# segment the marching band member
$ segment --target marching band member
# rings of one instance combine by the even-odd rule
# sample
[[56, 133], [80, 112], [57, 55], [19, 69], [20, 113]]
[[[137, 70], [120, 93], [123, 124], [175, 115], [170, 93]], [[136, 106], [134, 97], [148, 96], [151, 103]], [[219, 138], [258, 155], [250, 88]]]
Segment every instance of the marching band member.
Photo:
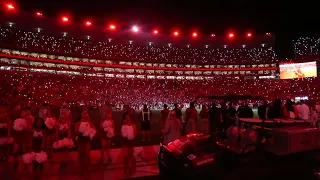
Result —
[[142, 139], [142, 141], [151, 141], [150, 122], [152, 117], [152, 114], [150, 110], [147, 106], [148, 105], [144, 105], [140, 115], [141, 123]]

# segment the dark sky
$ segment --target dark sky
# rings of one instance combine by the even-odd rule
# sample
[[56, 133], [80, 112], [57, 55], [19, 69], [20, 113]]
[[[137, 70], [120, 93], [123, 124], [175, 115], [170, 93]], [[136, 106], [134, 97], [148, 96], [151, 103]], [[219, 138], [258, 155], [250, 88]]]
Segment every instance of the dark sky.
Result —
[[203, 35], [210, 35], [210, 33], [215, 33], [219, 35], [223, 35], [230, 30], [235, 30], [237, 34], [241, 35], [250, 30], [256, 34], [270, 32], [276, 34], [276, 46], [277, 54], [281, 57], [287, 57], [292, 54], [291, 50], [292, 48], [291, 39], [301, 36], [307, 36], [311, 34], [317, 34], [320, 29], [318, 17], [320, 13], [317, 1], [284, 1], [236, 0], [232, 1], [226, 0], [219, 1], [215, 0], [191, 0], [170, 0], [106, 0], [102, 1], [94, 0], [57, 0], [53, 1], [39, 0], [15, 0], [20, 10], [32, 12], [38, 10], [42, 11], [45, 16], [56, 17], [62, 14], [69, 13], [72, 15], [72, 20], [81, 22], [85, 19], [89, 18], [94, 20], [95, 24], [104, 25], [109, 22], [114, 22], [121, 28], [127, 28], [133, 24], [138, 24], [142, 26], [145, 31], [150, 30], [156, 27], [160, 28], [162, 33], [170, 33], [174, 29], [179, 28], [181, 32], [189, 35], [191, 31], [196, 30]]

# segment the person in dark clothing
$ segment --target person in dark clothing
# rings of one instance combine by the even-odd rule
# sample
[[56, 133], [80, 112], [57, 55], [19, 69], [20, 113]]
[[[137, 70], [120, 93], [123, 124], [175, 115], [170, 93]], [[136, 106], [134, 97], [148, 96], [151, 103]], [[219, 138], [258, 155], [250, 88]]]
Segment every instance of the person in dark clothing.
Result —
[[268, 110], [267, 115], [268, 118], [271, 119], [278, 118], [282, 116], [281, 107], [281, 101], [280, 99], [276, 99], [271, 105]]
[[244, 103], [238, 108], [237, 113], [238, 111], [238, 117], [241, 118], [253, 118], [253, 113], [252, 109], [248, 106], [249, 105]]
[[167, 105], [165, 104], [164, 103], [164, 108], [165, 109], [161, 110], [161, 114], [163, 126], [165, 124], [169, 114], [169, 110]]
[[129, 113], [129, 105], [124, 105], [123, 108], [123, 112], [121, 120], [121, 124], [123, 124], [123, 123], [126, 118], [126, 117]]
[[233, 107], [233, 103], [231, 101], [229, 104], [225, 103], [222, 105], [222, 109], [223, 125], [222, 125], [224, 129], [228, 129], [231, 125], [235, 124], [236, 117], [237, 113], [236, 109]]
[[150, 125], [152, 117], [152, 113], [150, 109], [149, 109], [147, 105], [144, 105], [142, 110], [140, 114], [141, 127], [142, 135], [142, 141], [146, 141], [146, 140], [150, 142], [151, 140], [151, 129]]
[[182, 114], [181, 110], [178, 106], [178, 104], [174, 104], [174, 109], [172, 110], [174, 110], [176, 114], [176, 118], [181, 120], [182, 122]]
[[289, 111], [294, 112], [295, 112], [294, 109], [293, 103], [289, 98], [286, 102], [286, 106], [285, 104], [287, 111], [291, 112]]
[[244, 103], [240, 104], [240, 105], [237, 110], [238, 114], [238, 117], [241, 118], [245, 118], [246, 116], [246, 111], [245, 104]]
[[266, 119], [266, 114], [267, 106], [266, 102], [261, 102], [261, 103], [258, 107], [258, 115], [260, 119]]
[[216, 107], [216, 105], [217, 104], [213, 103], [211, 109], [210, 107], [208, 114], [209, 112], [209, 122], [210, 130], [209, 128], [210, 133], [212, 133], [216, 130], [220, 128], [221, 123], [222, 119], [222, 113], [220, 108]]

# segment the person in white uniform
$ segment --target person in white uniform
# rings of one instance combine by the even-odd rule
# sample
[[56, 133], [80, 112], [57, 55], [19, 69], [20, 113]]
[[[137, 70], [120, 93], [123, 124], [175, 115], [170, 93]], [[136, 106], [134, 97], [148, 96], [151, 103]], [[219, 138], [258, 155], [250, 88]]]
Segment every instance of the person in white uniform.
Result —
[[310, 113], [310, 109], [308, 105], [307, 105], [305, 101], [302, 101], [300, 106], [299, 109], [299, 118], [304, 120], [308, 120], [310, 119], [309, 117]]

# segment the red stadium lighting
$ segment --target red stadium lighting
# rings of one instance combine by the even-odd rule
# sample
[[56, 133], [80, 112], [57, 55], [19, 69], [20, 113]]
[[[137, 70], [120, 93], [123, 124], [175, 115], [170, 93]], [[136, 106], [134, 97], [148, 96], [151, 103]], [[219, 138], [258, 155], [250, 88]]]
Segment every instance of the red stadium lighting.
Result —
[[115, 25], [111, 25], [110, 24], [109, 29], [114, 30], [116, 28]]
[[154, 30], [153, 33], [154, 34], [158, 34], [160, 32], [158, 30]]
[[137, 26], [133, 26], [132, 29], [133, 32], [138, 32], [139, 30]]
[[174, 33], [174, 36], [178, 36], [179, 34], [178, 30], [177, 32], [176, 30]]
[[91, 26], [93, 24], [89, 21], [86, 21], [86, 26]]
[[7, 4], [6, 6], [8, 10], [14, 10], [15, 8], [13, 4]]
[[69, 18], [67, 17], [62, 17], [62, 21], [64, 22], [68, 22], [69, 20]]
[[42, 17], [44, 15], [40, 12], [36, 12], [36, 15], [40, 17]]
[[192, 35], [193, 37], [197, 37], [198, 35], [195, 31]]
[[247, 33], [247, 37], [252, 37], [252, 33]]
[[234, 33], [231, 33], [227, 36], [229, 36], [229, 38], [234, 38]]

